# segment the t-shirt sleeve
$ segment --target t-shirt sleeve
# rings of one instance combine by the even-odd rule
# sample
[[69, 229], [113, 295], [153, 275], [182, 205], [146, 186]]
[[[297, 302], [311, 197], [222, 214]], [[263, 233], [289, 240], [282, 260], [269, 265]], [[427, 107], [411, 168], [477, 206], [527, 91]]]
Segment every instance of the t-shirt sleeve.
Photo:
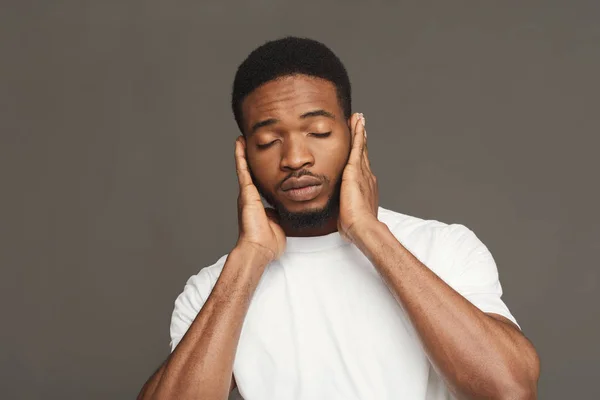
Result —
[[521, 328], [501, 298], [503, 293], [495, 260], [489, 250], [476, 235], [473, 231], [461, 224], [450, 224], [438, 230], [439, 249], [442, 253], [441, 257], [450, 257], [450, 273], [446, 282], [464, 297], [485, 313], [494, 313], [504, 316]]
[[208, 298], [214, 284], [211, 278], [208, 268], [203, 268], [199, 273], [189, 278], [184, 287], [183, 291], [176, 299], [170, 325], [170, 335], [171, 339], [170, 344], [171, 351], [172, 353], [187, 331]]

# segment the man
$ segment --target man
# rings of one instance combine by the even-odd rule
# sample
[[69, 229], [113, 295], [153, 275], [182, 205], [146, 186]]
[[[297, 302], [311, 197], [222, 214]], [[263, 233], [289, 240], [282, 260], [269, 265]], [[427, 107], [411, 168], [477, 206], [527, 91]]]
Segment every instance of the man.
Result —
[[245, 400], [296, 399], [382, 399], [439, 400], [453, 397], [475, 399], [536, 399], [539, 362], [534, 346], [525, 338], [501, 298], [502, 291], [495, 262], [485, 245], [466, 226], [416, 218], [379, 207], [377, 182], [369, 164], [364, 115], [351, 112], [351, 86], [343, 64], [326, 46], [313, 40], [289, 37], [266, 43], [253, 51], [238, 69], [233, 85], [232, 108], [242, 135], [235, 141], [235, 156], [239, 187], [238, 207], [239, 238], [231, 252], [190, 278], [176, 301], [171, 324], [171, 355], [142, 388], [139, 399], [225, 399], [236, 384]]

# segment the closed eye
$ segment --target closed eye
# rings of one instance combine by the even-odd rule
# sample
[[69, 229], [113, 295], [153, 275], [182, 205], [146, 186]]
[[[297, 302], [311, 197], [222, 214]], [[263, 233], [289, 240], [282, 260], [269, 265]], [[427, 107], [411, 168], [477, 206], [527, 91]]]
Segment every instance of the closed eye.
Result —
[[329, 135], [333, 132], [330, 131], [329, 132], [321, 133], [309, 133], [312, 135], [318, 137], [326, 137], [331, 136]]
[[257, 147], [260, 149], [265, 149], [269, 147], [276, 142], [274, 141], [269, 143], [263, 144], [257, 144]]
[[[324, 138], [330, 136], [332, 132], [333, 131], [328, 131], [330, 132], [318, 133], [310, 133], [310, 135], [320, 138]], [[273, 141], [265, 144], [257, 144], [257, 148], [261, 149], [265, 149], [269, 147], [275, 143], [277, 141]]]

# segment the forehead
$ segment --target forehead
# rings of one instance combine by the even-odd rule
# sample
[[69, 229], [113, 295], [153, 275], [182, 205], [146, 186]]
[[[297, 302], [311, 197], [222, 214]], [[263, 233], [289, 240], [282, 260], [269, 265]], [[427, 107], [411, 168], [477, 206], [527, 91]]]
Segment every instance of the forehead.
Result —
[[246, 129], [254, 123], [267, 118], [275, 118], [285, 123], [295, 121], [304, 113], [316, 109], [323, 109], [335, 115], [336, 119], [340, 117], [340, 109], [335, 86], [331, 81], [320, 78], [303, 75], [293, 75], [267, 82], [256, 89], [247, 96], [242, 103], [242, 111]]

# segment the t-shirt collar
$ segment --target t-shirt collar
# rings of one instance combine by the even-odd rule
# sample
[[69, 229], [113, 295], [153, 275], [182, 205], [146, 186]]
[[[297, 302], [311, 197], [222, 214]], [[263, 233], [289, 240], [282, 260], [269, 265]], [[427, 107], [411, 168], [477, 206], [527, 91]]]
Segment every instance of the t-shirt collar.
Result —
[[286, 237], [286, 245], [285, 252], [304, 253], [309, 253], [322, 251], [335, 248], [351, 244], [345, 241], [337, 231], [335, 232], [321, 236], [297, 237]]

